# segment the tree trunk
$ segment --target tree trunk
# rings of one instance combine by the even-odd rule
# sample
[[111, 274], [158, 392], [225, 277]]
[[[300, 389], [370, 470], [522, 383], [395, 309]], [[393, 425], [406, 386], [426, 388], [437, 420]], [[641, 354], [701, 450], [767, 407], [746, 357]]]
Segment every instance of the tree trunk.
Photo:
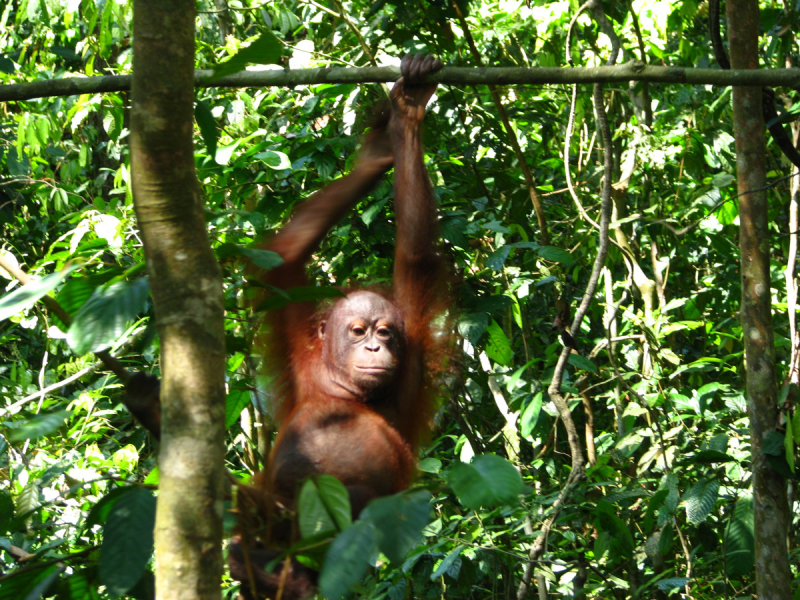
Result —
[[225, 361], [221, 272], [210, 247], [195, 170], [192, 138], [193, 124], [194, 36], [195, 0], [134, 0], [134, 72], [132, 86], [131, 155], [134, 202], [145, 251], [162, 350], [160, 482], [155, 535], [157, 597], [161, 600], [219, 598], [222, 569], [223, 466], [224, 452]]
[[[751, 435], [754, 505], [755, 565], [758, 597], [763, 600], [788, 600], [791, 596], [791, 576], [788, 560], [787, 536], [790, 527], [786, 480], [772, 469], [761, 451], [765, 436], [775, 428], [778, 413], [775, 356], [772, 326], [767, 218], [768, 210], [766, 193], [762, 190], [765, 184], [765, 126], [762, 114], [762, 90], [758, 87], [733, 87], [733, 113], [737, 155], [738, 186], [740, 209], [740, 243], [742, 288], [741, 319], [745, 344], [748, 406]], [[758, 68], [758, 35], [760, 24], [757, 0], [727, 0], [727, 11], [729, 43], [732, 69]]]

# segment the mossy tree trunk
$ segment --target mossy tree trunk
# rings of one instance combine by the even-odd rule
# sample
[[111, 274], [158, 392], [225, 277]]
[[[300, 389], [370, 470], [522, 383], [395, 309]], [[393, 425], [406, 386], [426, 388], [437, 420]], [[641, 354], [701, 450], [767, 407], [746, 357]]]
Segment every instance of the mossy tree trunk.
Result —
[[223, 465], [224, 454], [225, 358], [221, 272], [210, 247], [195, 170], [192, 134], [193, 124], [194, 46], [195, 0], [134, 0], [134, 70], [132, 86], [131, 155], [134, 202], [146, 256], [162, 350], [160, 481], [155, 535], [157, 597], [161, 600], [219, 598], [222, 569]]
[[[791, 596], [791, 576], [788, 560], [787, 537], [790, 527], [786, 480], [772, 469], [762, 451], [765, 436], [775, 428], [778, 415], [775, 357], [771, 308], [767, 196], [764, 190], [766, 166], [765, 127], [762, 110], [762, 91], [760, 87], [733, 87], [733, 113], [737, 155], [738, 186], [740, 210], [740, 238], [742, 299], [740, 315], [745, 345], [748, 407], [751, 434], [757, 594], [763, 600], [788, 600]], [[758, 68], [758, 34], [760, 30], [758, 0], [727, 0], [727, 11], [730, 57], [732, 69]]]

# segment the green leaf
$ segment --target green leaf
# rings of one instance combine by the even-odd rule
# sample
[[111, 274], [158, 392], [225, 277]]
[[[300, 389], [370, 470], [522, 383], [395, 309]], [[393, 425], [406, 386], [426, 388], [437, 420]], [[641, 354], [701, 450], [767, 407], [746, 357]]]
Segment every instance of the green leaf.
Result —
[[75, 354], [82, 355], [89, 351], [96, 352], [106, 349], [120, 338], [125, 333], [128, 323], [144, 310], [145, 303], [150, 293], [149, 283], [145, 276], [130, 282], [118, 282], [96, 290], [75, 316], [67, 334], [67, 341]]
[[225, 166], [230, 162], [233, 153], [239, 146], [243, 142], [240, 138], [230, 144], [220, 147], [218, 145], [216, 153], [214, 156], [214, 160], [218, 165]]
[[128, 492], [129, 488], [125, 487], [119, 487], [113, 489], [92, 506], [84, 524], [84, 529], [88, 531], [95, 525], [102, 525], [106, 522], [107, 518], [110, 513], [112, 508], [119, 498]]
[[568, 360], [569, 364], [579, 369], [593, 373], [599, 375], [599, 371], [592, 361], [587, 358], [573, 352], [569, 354]]
[[[109, 269], [100, 274], [85, 276], [75, 276], [70, 278], [59, 290], [56, 295], [56, 299], [63, 308], [71, 315], [75, 315], [94, 293], [97, 288], [107, 283], [116, 276], [120, 275], [121, 271]], [[63, 331], [67, 331], [67, 327], [63, 327]]]
[[215, 120], [212, 114], [210, 103], [206, 100], [200, 100], [195, 104], [194, 115], [202, 136], [208, 156], [215, 157], [217, 150], [218, 134]]
[[511, 366], [513, 360], [514, 354], [509, 340], [502, 328], [492, 319], [488, 327], [486, 328], [489, 338], [486, 345], [486, 353], [493, 361], [507, 367]]
[[410, 490], [393, 495], [371, 501], [362, 514], [361, 518], [371, 520], [378, 534], [377, 540], [380, 549], [394, 564], [400, 564], [406, 556], [420, 541], [422, 530], [430, 523], [431, 505], [431, 494], [426, 490]]
[[786, 459], [792, 473], [795, 473], [795, 442], [793, 432], [793, 428], [790, 423], [788, 423], [786, 429], [784, 440], [784, 446]]
[[442, 462], [440, 459], [429, 457], [419, 460], [418, 467], [419, 471], [435, 474], [441, 472]]
[[129, 590], [127, 595], [131, 597], [135, 600], [156, 600], [155, 587], [155, 577], [153, 572], [146, 569], [135, 586]]
[[4, 535], [7, 531], [14, 518], [15, 510], [13, 499], [10, 493], [6, 490], [0, 490], [0, 536]]
[[664, 592], [668, 592], [679, 589], [685, 587], [687, 583], [688, 583], [692, 580], [686, 577], [674, 577], [660, 580], [656, 584], [659, 589]]
[[[61, 574], [65, 569], [65, 565], [51, 565], [51, 566], [33, 570], [26, 572], [11, 573], [13, 576], [4, 581], [0, 587], [0, 600], [38, 600], [47, 590], [53, 582], [54, 578]], [[42, 584], [46, 584], [44, 589], [42, 589]]]
[[486, 329], [489, 322], [489, 316], [485, 313], [469, 313], [462, 316], [458, 322], [458, 333], [475, 347]]
[[29, 479], [28, 483], [25, 486], [20, 494], [17, 498], [17, 517], [28, 515], [41, 506], [39, 499], [40, 490], [39, 479]]
[[718, 481], [701, 478], [684, 494], [683, 499], [685, 503], [687, 519], [691, 524], [696, 525], [700, 524], [706, 519], [713, 509], [718, 497], [719, 485]]
[[57, 596], [58, 600], [100, 600], [101, 597], [98, 591], [98, 587], [96, 573], [96, 567], [90, 567], [78, 571], [71, 574], [67, 577], [62, 578], [59, 582]]
[[362, 222], [369, 226], [381, 212], [389, 200], [389, 195], [387, 195], [378, 201], [371, 204], [362, 212], [361, 217]]
[[549, 246], [546, 246], [539, 248], [537, 252], [542, 259], [552, 262], [557, 262], [569, 266], [574, 263], [574, 259], [570, 253], [560, 248]]
[[267, 29], [261, 36], [254, 40], [246, 47], [242, 48], [232, 57], [215, 68], [212, 75], [207, 81], [211, 82], [242, 70], [249, 64], [279, 64], [283, 53], [283, 48], [280, 42], [272, 32]]
[[338, 600], [346, 597], [354, 586], [360, 581], [368, 569], [370, 560], [377, 552], [377, 532], [371, 521], [359, 520], [339, 534], [329, 548], [323, 569], [320, 575], [319, 585], [321, 594], [329, 600]]
[[711, 184], [716, 188], [720, 188], [727, 187], [735, 181], [735, 177], [729, 173], [719, 173], [711, 177]]
[[734, 462], [736, 459], [725, 453], [715, 450], [703, 450], [688, 458], [678, 462], [677, 465], [694, 464], [712, 464], [728, 462]]
[[501, 271], [505, 262], [509, 255], [510, 251], [510, 246], [502, 246], [488, 255], [485, 260], [486, 266], [495, 271]]
[[99, 561], [99, 577], [110, 593], [119, 597], [135, 586], [140, 579], [153, 553], [153, 533], [155, 522], [156, 500], [152, 492], [146, 488], [136, 486], [127, 488], [127, 492], [117, 499], [105, 523]]
[[660, 532], [658, 543], [658, 552], [664, 556], [668, 555], [674, 543], [674, 535], [673, 526], [669, 523], [667, 523]]
[[298, 523], [302, 537], [307, 538], [328, 533], [332, 534], [345, 529], [351, 525], [351, 510], [349, 494], [344, 485], [336, 478], [330, 475], [323, 474], [307, 479], [303, 485], [298, 500]]
[[24, 596], [25, 600], [38, 600], [43, 597], [53, 584], [66, 569], [66, 565], [62, 564], [58, 565], [54, 565], [44, 570], [44, 572], [35, 585], [27, 591], [26, 595]]
[[752, 496], [743, 496], [737, 502], [734, 508], [733, 514], [725, 533], [725, 561], [727, 576], [732, 577], [738, 577], [746, 575], [752, 572], [754, 568], [754, 521]]
[[800, 410], [796, 409], [794, 414], [791, 420], [791, 426], [793, 430], [793, 436], [795, 440], [800, 440]]
[[239, 419], [242, 412], [251, 402], [250, 391], [246, 389], [233, 389], [232, 387], [226, 397], [226, 430], [230, 429]]
[[595, 525], [601, 531], [607, 532], [610, 537], [610, 546], [619, 550], [621, 555], [626, 558], [630, 558], [633, 554], [634, 546], [633, 537], [627, 525], [617, 514], [613, 506], [604, 500], [600, 500], [597, 505], [597, 509], [595, 513]]
[[72, 416], [72, 411], [63, 410], [47, 413], [43, 413], [33, 417], [11, 432], [10, 439], [13, 442], [23, 441], [27, 439], [34, 440], [50, 435], [60, 428], [68, 418]]
[[275, 170], [284, 170], [292, 168], [291, 162], [286, 154], [279, 151], [267, 150], [267, 151], [256, 154], [254, 158], [263, 160], [268, 167]]
[[762, 448], [762, 453], [774, 456], [781, 456], [785, 453], [784, 440], [784, 434], [773, 429], [766, 434]]
[[469, 241], [464, 232], [469, 224], [467, 220], [462, 217], [449, 217], [445, 216], [440, 220], [441, 233], [442, 237], [453, 245], [457, 247], [466, 249], [469, 248]]
[[448, 475], [448, 482], [463, 505], [474, 510], [484, 507], [489, 507], [513, 503], [524, 490], [522, 479], [513, 465], [501, 457], [494, 455], [481, 455], [475, 457], [470, 464], [461, 463], [452, 468]]
[[450, 551], [431, 575], [429, 580], [434, 581], [448, 572], [460, 556], [464, 546], [457, 545], [454, 549]]
[[681, 361], [679, 356], [672, 351], [671, 349], [667, 348], [661, 348], [658, 353], [659, 357], [674, 365], [680, 365]]
[[6, 319], [31, 307], [41, 298], [57, 287], [69, 274], [83, 265], [73, 264], [61, 270], [31, 281], [25, 285], [5, 295], [0, 298], [0, 320]]
[[520, 435], [524, 438], [529, 438], [537, 423], [542, 407], [543, 394], [541, 391], [534, 395], [532, 399], [525, 407], [522, 412], [520, 419]]
[[508, 307], [513, 305], [514, 300], [509, 296], [502, 294], [492, 295], [482, 297], [475, 303], [475, 312], [485, 312], [491, 314], [499, 313], [503, 315]]
[[255, 265], [261, 269], [268, 271], [282, 265], [284, 261], [282, 257], [277, 253], [272, 251], [247, 248], [239, 248], [241, 254], [249, 259]]

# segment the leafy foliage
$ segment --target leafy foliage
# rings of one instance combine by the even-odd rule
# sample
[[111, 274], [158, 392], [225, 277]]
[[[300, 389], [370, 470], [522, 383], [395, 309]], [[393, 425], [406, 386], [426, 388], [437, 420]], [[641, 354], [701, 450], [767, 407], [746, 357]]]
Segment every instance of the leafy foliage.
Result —
[[[748, 593], [754, 580], [749, 438], [741, 325], [735, 154], [729, 89], [640, 83], [608, 86], [605, 96], [613, 133], [617, 209], [604, 276], [579, 332], [563, 386], [590, 460], [587, 476], [572, 489], [548, 537], [546, 555], [531, 571], [553, 596], [660, 597], [688, 592], [695, 598], [734, 597]], [[528, 555], [571, 470], [568, 444], [547, 390], [563, 342], [556, 322], [580, 301], [598, 248], [596, 230], [577, 208], [567, 186], [567, 171], [586, 214], [596, 221], [602, 166], [590, 93], [579, 89], [573, 137], [565, 139], [570, 88], [553, 85], [497, 89], [509, 122], [505, 124], [489, 89], [441, 86], [426, 119], [426, 161], [440, 206], [443, 249], [456, 267], [455, 306], [442, 325], [456, 328], [464, 342], [442, 379], [442, 409], [422, 461], [418, 489], [374, 503], [352, 525], [342, 490], [324, 477], [306, 484], [299, 509], [305, 544], [291, 550], [323, 565], [320, 587], [330, 599], [351, 593], [370, 598], [498, 597], [512, 595], [526, 573]], [[150, 527], [154, 498], [141, 482], [156, 483], [154, 446], [121, 406], [122, 385], [86, 353], [114, 346], [130, 368], [159, 373], [161, 361], [130, 193], [128, 94], [107, 93], [6, 103], [0, 138], [0, 253], [38, 279], [22, 289], [0, 268], [0, 534], [0, 598], [151, 598]], [[259, 318], [251, 315], [246, 265], [273, 268], [280, 261], [255, 243], [284, 222], [297, 203], [349, 169], [374, 105], [386, 98], [380, 85], [326, 84], [288, 89], [198, 89], [195, 156], [210, 238], [225, 275], [228, 363], [228, 468], [241, 476], [259, 469], [271, 428], [256, 425], [268, 406], [265, 381], [251, 352]], [[221, 76], [236, 69], [388, 64], [407, 51], [432, 51], [450, 65], [476, 66], [467, 32], [484, 66], [564, 66], [566, 28], [578, 4], [535, 2], [304, 2], [281, 0], [264, 5], [234, 0], [221, 13], [211, 1], [198, 3], [197, 65]], [[131, 72], [131, 3], [50, 1], [7, 3], [0, 19], [0, 84]], [[328, 235], [308, 274], [319, 285], [273, 296], [258, 312], [283, 303], [336, 297], [340, 285], [385, 285], [391, 278], [394, 234], [391, 180], [386, 180]], [[680, 67], [713, 67], [703, 3], [638, 1], [603, 5], [623, 43], [623, 58]], [[788, 164], [769, 144], [770, 245], [776, 350], [781, 378], [790, 364], [789, 300], [784, 275], [790, 256]], [[796, 64], [797, 19], [789, 9], [762, 6], [762, 65]], [[774, 468], [794, 478], [800, 426], [795, 393], [785, 386], [788, 425], [761, 449]], [[578, 66], [597, 66], [609, 53], [609, 39], [584, 15], [573, 32], [570, 54]], [[543, 239], [510, 134], [517, 139], [543, 205], [550, 242]], [[75, 321], [69, 328], [36, 300], [51, 293]], [[795, 535], [790, 532], [793, 565], [798, 563]], [[784, 90], [788, 107], [796, 92]]]

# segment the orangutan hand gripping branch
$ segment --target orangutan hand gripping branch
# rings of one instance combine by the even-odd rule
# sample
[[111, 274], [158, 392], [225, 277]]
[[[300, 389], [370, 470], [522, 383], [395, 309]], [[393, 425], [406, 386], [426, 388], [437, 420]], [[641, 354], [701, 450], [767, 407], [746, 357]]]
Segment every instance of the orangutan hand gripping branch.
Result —
[[[424, 165], [421, 138], [426, 106], [437, 86], [417, 82], [443, 65], [432, 56], [405, 56], [401, 66], [402, 77], [391, 91], [391, 114], [382, 117], [367, 135], [353, 172], [313, 195], [265, 247], [283, 256], [283, 265], [260, 276], [265, 285], [285, 290], [308, 284], [304, 269], [326, 233], [359, 200], [367, 194], [394, 163], [394, 196], [397, 231], [392, 294], [365, 290], [350, 291], [322, 314], [312, 302], [294, 303], [268, 314], [267, 366], [281, 377], [276, 415], [279, 430], [266, 473], [255, 479], [260, 483], [241, 496], [248, 505], [242, 512], [255, 512], [268, 521], [275, 505], [292, 508], [299, 484], [310, 475], [331, 474], [347, 487], [355, 517], [371, 499], [399, 492], [411, 484], [418, 444], [428, 428], [433, 409], [431, 378], [427, 364], [436, 345], [430, 321], [445, 308], [445, 269], [439, 249], [436, 210], [430, 181]], [[243, 597], [270, 597], [281, 587], [283, 599], [302, 598], [314, 593], [315, 573], [294, 562], [270, 574], [262, 567], [279, 553], [271, 549], [288, 546], [291, 528], [270, 526], [268, 533], [239, 536], [231, 543], [230, 560], [231, 575], [242, 582]], [[147, 421], [153, 423], [155, 411], [147, 412]], [[130, 402], [142, 414], [141, 402]]]

